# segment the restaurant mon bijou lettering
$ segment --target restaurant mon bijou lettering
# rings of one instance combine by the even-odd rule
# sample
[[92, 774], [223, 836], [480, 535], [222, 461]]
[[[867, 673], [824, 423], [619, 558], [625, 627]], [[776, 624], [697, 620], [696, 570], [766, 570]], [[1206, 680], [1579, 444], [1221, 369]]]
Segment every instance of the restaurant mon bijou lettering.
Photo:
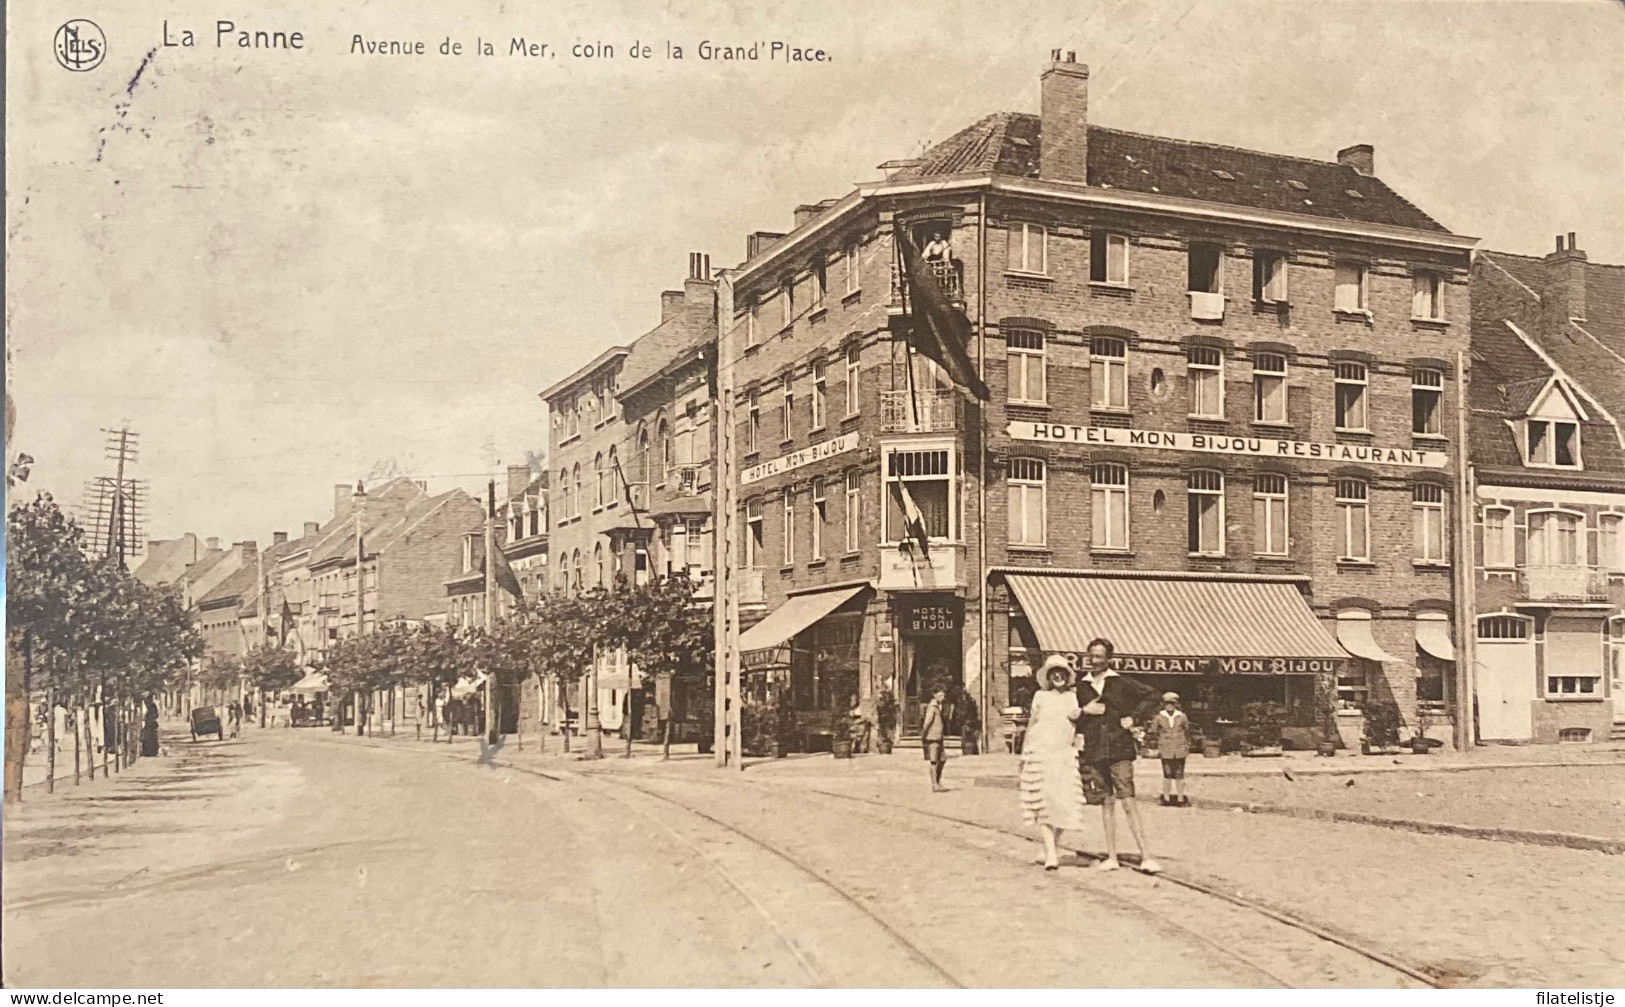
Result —
[[1443, 468], [1449, 463], [1445, 452], [1404, 448], [1389, 448], [1371, 445], [1306, 442], [1251, 436], [1236, 436], [1061, 424], [1032, 421], [1010, 421], [1007, 433], [1014, 440], [1192, 452], [1237, 456], [1284, 458], [1338, 462], [1393, 465], [1418, 468]]
[[[1149, 674], [1255, 674], [1269, 675], [1338, 673], [1344, 662], [1330, 658], [1240, 657], [1207, 657], [1173, 656], [1163, 657], [1118, 655], [1112, 658], [1111, 667], [1119, 672]], [[1074, 669], [1084, 668], [1083, 654], [1065, 652], [1064, 657]]]

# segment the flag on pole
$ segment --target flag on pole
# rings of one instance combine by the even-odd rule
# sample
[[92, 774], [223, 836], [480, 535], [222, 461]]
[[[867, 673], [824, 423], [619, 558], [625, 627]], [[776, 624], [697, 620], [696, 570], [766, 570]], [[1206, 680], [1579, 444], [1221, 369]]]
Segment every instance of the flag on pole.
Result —
[[284, 647], [293, 623], [293, 616], [289, 602], [285, 598], [282, 603], [281, 616], [280, 637], [279, 644]]
[[953, 381], [969, 390], [977, 399], [987, 401], [991, 392], [977, 373], [966, 348], [973, 333], [968, 319], [962, 311], [950, 304], [942, 288], [906, 230], [899, 225], [894, 232], [896, 244], [901, 254], [914, 320], [910, 340], [913, 347], [944, 368]]
[[493, 547], [494, 564], [493, 571], [498, 586], [509, 592], [516, 600], [523, 600], [523, 592], [516, 575], [499, 544]]
[[929, 555], [928, 543], [929, 535], [924, 515], [902, 480], [895, 480], [890, 483], [891, 492], [895, 501], [903, 512], [906, 532], [919, 547], [921, 555]]

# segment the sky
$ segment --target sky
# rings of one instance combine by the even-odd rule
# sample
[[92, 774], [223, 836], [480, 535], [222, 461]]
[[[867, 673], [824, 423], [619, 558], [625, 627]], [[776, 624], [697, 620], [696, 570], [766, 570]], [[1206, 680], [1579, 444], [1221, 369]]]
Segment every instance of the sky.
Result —
[[[1057, 46], [1091, 66], [1089, 119], [1101, 125], [1329, 160], [1351, 143], [1374, 144], [1378, 176], [1446, 226], [1499, 250], [1542, 255], [1556, 233], [1574, 231], [1593, 261], [1625, 263], [1625, 5], [1613, 0], [1337, 0], [1085, 0], [877, 5], [850, 0], [781, 0], [749, 4], [478, 0], [438, 5], [407, 0], [292, 0], [236, 17], [237, 28], [304, 32], [302, 51], [215, 47], [218, 4], [100, 0], [94, 10], [8, 7], [6, 384], [19, 412], [13, 445], [37, 459], [27, 486], [77, 504], [86, 479], [109, 473], [100, 430], [127, 424], [141, 435], [141, 457], [129, 474], [150, 481], [147, 538], [197, 535], [261, 541], [331, 515], [334, 484], [400, 473], [428, 480], [432, 490], [481, 487], [487, 474], [547, 448], [547, 412], [537, 393], [611, 345], [624, 344], [657, 323], [659, 291], [681, 285], [689, 251], [709, 252], [716, 268], [738, 263], [749, 231], [789, 229], [794, 206], [836, 196], [992, 111], [1037, 111], [1038, 75]], [[50, 41], [62, 18], [91, 14], [109, 40], [104, 63], [82, 74], [57, 66]], [[823, 64], [698, 61], [696, 45], [779, 41], [828, 53]], [[372, 40], [424, 41], [425, 57], [352, 54], [353, 35]], [[564, 51], [557, 59], [504, 55], [514, 35]], [[570, 46], [601, 40], [617, 47], [616, 59], [572, 59]], [[163, 46], [165, 22], [171, 39], [193, 30], [197, 47]], [[656, 51], [651, 60], [627, 57], [634, 39]], [[498, 56], [474, 56], [475, 39], [495, 41]], [[667, 40], [686, 49], [682, 62], [662, 57]], [[438, 55], [445, 39], [462, 43], [463, 56]]]

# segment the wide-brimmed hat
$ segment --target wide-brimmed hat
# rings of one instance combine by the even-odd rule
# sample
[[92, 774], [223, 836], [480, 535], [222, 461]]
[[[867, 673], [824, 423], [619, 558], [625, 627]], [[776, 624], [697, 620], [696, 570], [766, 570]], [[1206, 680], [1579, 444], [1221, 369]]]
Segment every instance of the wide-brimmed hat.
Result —
[[1063, 674], [1065, 681], [1064, 687], [1070, 687], [1074, 681], [1075, 674], [1069, 662], [1063, 657], [1059, 655], [1052, 655], [1043, 662], [1038, 671], [1038, 678], [1042, 686], [1049, 687], [1052, 674], [1058, 671]]

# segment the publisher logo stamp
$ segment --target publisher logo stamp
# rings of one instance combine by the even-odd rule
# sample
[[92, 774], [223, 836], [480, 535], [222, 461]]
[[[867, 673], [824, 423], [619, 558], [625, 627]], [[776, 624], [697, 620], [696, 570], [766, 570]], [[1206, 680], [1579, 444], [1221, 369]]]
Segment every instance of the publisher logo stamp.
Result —
[[54, 39], [54, 53], [59, 64], [70, 71], [83, 72], [92, 70], [101, 64], [106, 54], [107, 44], [104, 33], [95, 22], [85, 19], [75, 19], [66, 22], [57, 29]]

